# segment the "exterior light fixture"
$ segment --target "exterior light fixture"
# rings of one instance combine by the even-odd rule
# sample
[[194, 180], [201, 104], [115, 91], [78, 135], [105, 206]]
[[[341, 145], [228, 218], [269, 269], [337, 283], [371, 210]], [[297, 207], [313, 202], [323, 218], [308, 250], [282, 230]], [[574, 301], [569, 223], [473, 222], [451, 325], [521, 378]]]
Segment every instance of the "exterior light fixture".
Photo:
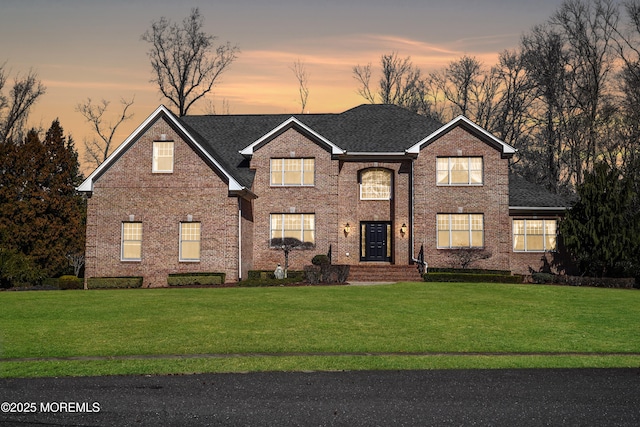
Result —
[[351, 229], [350, 225], [348, 222], [345, 226], [343, 231], [345, 235], [345, 238], [350, 233]]
[[403, 236], [405, 235], [407, 231], [407, 227], [406, 223], [405, 224], [404, 222], [400, 228], [400, 232]]

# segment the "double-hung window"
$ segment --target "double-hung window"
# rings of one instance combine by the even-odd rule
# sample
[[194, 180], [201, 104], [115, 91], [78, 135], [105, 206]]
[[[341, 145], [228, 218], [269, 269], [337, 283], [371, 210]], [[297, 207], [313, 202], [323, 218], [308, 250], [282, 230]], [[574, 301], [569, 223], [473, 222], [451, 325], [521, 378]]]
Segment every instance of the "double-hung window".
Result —
[[271, 238], [272, 246], [276, 246], [279, 239], [293, 238], [305, 243], [315, 244], [315, 214], [271, 214], [270, 218], [271, 226]]
[[271, 186], [313, 186], [315, 183], [315, 158], [272, 158], [270, 164]]
[[201, 222], [180, 222], [180, 246], [179, 250], [180, 252], [179, 257], [180, 261], [196, 262], [200, 260], [201, 236]]
[[556, 250], [557, 232], [557, 221], [554, 219], [519, 219], [513, 221], [513, 250], [516, 252], [537, 252], [552, 251]]
[[173, 173], [174, 157], [174, 141], [153, 141], [153, 152], [152, 173]]
[[484, 225], [483, 214], [437, 214], [437, 247], [445, 249], [458, 248], [479, 248], [484, 247]]
[[121, 245], [121, 261], [141, 261], [142, 237], [142, 223], [138, 222], [122, 222]]
[[437, 157], [437, 185], [483, 185], [483, 157]]

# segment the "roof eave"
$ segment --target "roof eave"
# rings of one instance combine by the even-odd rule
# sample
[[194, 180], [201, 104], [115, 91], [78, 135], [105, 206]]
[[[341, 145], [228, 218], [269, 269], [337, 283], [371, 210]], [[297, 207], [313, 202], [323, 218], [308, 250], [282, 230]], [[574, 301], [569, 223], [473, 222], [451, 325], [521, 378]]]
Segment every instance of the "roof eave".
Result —
[[525, 206], [509, 206], [509, 211], [510, 215], [529, 215], [538, 214], [542, 215], [563, 214], [569, 209], [569, 207], [563, 206], [547, 207]]

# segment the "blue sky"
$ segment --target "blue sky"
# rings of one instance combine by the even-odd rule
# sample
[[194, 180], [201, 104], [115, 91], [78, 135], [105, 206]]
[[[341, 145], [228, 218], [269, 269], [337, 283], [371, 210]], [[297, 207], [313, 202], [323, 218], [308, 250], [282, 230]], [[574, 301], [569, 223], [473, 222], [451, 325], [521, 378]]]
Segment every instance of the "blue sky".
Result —
[[[163, 101], [152, 82], [146, 44], [139, 38], [152, 21], [162, 16], [178, 22], [188, 15], [192, 7], [200, 7], [207, 32], [238, 45], [241, 51], [238, 59], [223, 77], [209, 101], [221, 112], [223, 99], [233, 114], [258, 113], [286, 113], [298, 111], [297, 83], [290, 67], [298, 59], [304, 62], [309, 76], [309, 110], [313, 113], [342, 111], [364, 102], [356, 93], [357, 86], [350, 69], [356, 64], [378, 63], [381, 54], [396, 51], [401, 56], [408, 56], [425, 72], [441, 68], [463, 55], [475, 56], [488, 66], [493, 65], [500, 51], [517, 47], [521, 35], [549, 18], [563, 0], [490, 0], [474, 1], [452, 0], [423, 1], [411, 0], [335, 0], [317, 1], [269, 0], [197, 1], [185, 2], [170, 0], [0, 0], [0, 60], [13, 75], [34, 69], [47, 88], [47, 93], [36, 106], [31, 117], [32, 125], [47, 127], [58, 116], [66, 132], [73, 134], [77, 146], [92, 132], [73, 107], [87, 98], [111, 100], [115, 117], [118, 99], [135, 97], [134, 119], [122, 128], [122, 140]], [[208, 102], [196, 106], [190, 113], [205, 113]]]

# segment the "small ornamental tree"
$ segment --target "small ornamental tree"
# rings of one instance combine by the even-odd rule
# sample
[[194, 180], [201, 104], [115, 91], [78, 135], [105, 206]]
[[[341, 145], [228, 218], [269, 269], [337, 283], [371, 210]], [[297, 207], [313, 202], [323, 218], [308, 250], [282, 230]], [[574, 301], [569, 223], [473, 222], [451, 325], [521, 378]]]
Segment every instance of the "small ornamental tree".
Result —
[[270, 240], [271, 247], [277, 248], [281, 249], [284, 253], [285, 260], [284, 265], [284, 277], [288, 278], [289, 254], [292, 250], [298, 250], [311, 249], [315, 246], [309, 242], [303, 242], [299, 239], [288, 237], [284, 238], [274, 238]]
[[591, 173], [586, 175], [584, 181], [577, 189], [579, 200], [568, 212], [565, 218], [560, 224], [560, 229], [566, 248], [577, 263], [581, 274], [601, 277], [628, 274], [633, 267], [634, 259], [640, 248], [640, 214], [634, 207], [634, 195], [632, 179], [622, 176], [619, 170], [604, 163], [597, 163]]

